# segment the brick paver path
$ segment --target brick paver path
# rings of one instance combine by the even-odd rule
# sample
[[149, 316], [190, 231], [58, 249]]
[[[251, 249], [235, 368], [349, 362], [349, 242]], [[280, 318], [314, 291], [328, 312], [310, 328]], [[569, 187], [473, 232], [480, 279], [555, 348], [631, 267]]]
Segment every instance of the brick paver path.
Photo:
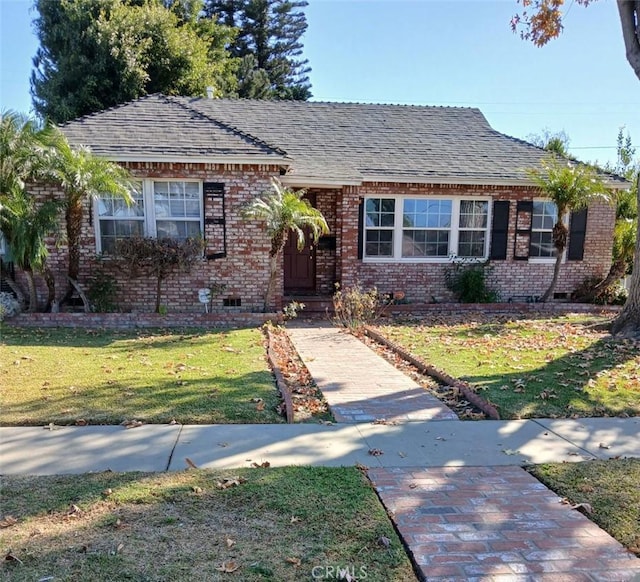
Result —
[[368, 422], [381, 419], [389, 421], [441, 420], [457, 420], [455, 413], [445, 405], [350, 334], [330, 325], [298, 326], [294, 324], [287, 327], [290, 338], [315, 381], [327, 400], [337, 422]]
[[409, 468], [369, 469], [369, 475], [409, 549], [425, 580], [467, 581], [472, 580], [569, 582], [574, 581], [629, 581], [640, 576], [640, 560], [625, 550], [621, 545], [582, 514], [561, 503], [561, 499], [521, 468], [513, 466], [496, 467]]

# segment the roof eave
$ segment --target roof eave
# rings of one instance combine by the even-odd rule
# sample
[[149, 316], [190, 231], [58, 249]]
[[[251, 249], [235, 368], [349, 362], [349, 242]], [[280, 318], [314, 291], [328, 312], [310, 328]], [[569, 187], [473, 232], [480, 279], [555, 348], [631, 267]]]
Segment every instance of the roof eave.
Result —
[[[447, 176], [443, 177], [435, 176], [380, 175], [367, 174], [363, 178], [362, 182], [392, 183], [413, 184], [430, 184], [492, 186], [531, 187], [537, 187], [536, 183], [531, 180], [523, 178], [489, 178], [485, 177], [481, 178]], [[605, 181], [604, 183], [607, 188], [614, 190], [625, 190], [631, 187], [630, 182], [623, 183], [619, 182]]]

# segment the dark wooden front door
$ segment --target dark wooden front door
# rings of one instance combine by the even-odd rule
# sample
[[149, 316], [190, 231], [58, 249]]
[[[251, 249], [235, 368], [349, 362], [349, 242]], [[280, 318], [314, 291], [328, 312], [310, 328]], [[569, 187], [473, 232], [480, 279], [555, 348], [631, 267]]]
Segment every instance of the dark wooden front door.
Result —
[[305, 233], [305, 245], [302, 250], [298, 250], [297, 245], [297, 238], [293, 232], [291, 232], [284, 250], [284, 290], [286, 294], [305, 293], [311, 293], [315, 291], [315, 246], [308, 233]]

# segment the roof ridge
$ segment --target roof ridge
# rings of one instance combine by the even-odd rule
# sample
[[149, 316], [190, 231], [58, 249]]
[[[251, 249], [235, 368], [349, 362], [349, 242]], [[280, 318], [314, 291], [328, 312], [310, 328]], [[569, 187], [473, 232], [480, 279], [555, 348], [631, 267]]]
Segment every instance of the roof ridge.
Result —
[[147, 94], [125, 102], [116, 104], [108, 108], [86, 114], [69, 120], [58, 125], [58, 127], [64, 127], [70, 124], [92, 118], [104, 113], [114, 111], [132, 104], [138, 102], [154, 97], [167, 97], [161, 93], [153, 93], [151, 94]]
[[273, 152], [289, 158], [289, 155], [287, 151], [277, 146], [271, 144], [251, 134], [236, 127], [223, 122], [200, 110], [179, 101], [177, 97], [165, 96], [168, 100], [184, 109], [192, 112], [212, 122], [222, 129], [230, 132], [238, 136], [249, 140], [255, 143], [267, 148]]

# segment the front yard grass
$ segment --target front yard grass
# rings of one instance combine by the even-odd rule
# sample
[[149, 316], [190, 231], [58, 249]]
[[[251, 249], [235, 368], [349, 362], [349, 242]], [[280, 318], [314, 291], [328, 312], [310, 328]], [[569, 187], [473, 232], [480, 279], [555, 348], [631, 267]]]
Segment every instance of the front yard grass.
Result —
[[593, 511], [589, 517], [628, 549], [640, 557], [640, 459], [614, 459], [603, 461], [590, 461], [578, 463], [558, 463], [541, 465], [530, 468], [530, 472], [559, 495], [566, 498], [573, 504], [588, 503]]
[[[230, 472], [195, 470], [163, 474], [111, 473], [47, 477], [3, 477], [2, 510], [5, 527], [0, 532], [3, 579], [9, 581], [57, 580], [134, 581], [164, 580], [181, 581], [203, 580], [282, 581], [338, 578], [338, 567], [356, 579], [384, 582], [416, 580], [410, 564], [390, 521], [365, 477], [355, 468], [293, 467], [273, 469], [240, 469]], [[226, 478], [228, 488], [219, 488]]]
[[182, 423], [271, 423], [284, 421], [276, 412], [279, 396], [265, 358], [264, 337], [259, 329], [210, 331], [188, 330], [100, 331], [69, 329], [22, 329], [3, 326], [0, 330], [0, 425], [91, 424], [116, 424], [133, 419], [150, 423], [167, 423], [173, 420]]
[[465, 319], [440, 317], [379, 326], [377, 330], [429, 364], [478, 387], [481, 395], [497, 407], [502, 418], [571, 417], [640, 414], [640, 341], [614, 339], [597, 327], [608, 320], [603, 316], [566, 315], [554, 318], [524, 319], [468, 314]]

